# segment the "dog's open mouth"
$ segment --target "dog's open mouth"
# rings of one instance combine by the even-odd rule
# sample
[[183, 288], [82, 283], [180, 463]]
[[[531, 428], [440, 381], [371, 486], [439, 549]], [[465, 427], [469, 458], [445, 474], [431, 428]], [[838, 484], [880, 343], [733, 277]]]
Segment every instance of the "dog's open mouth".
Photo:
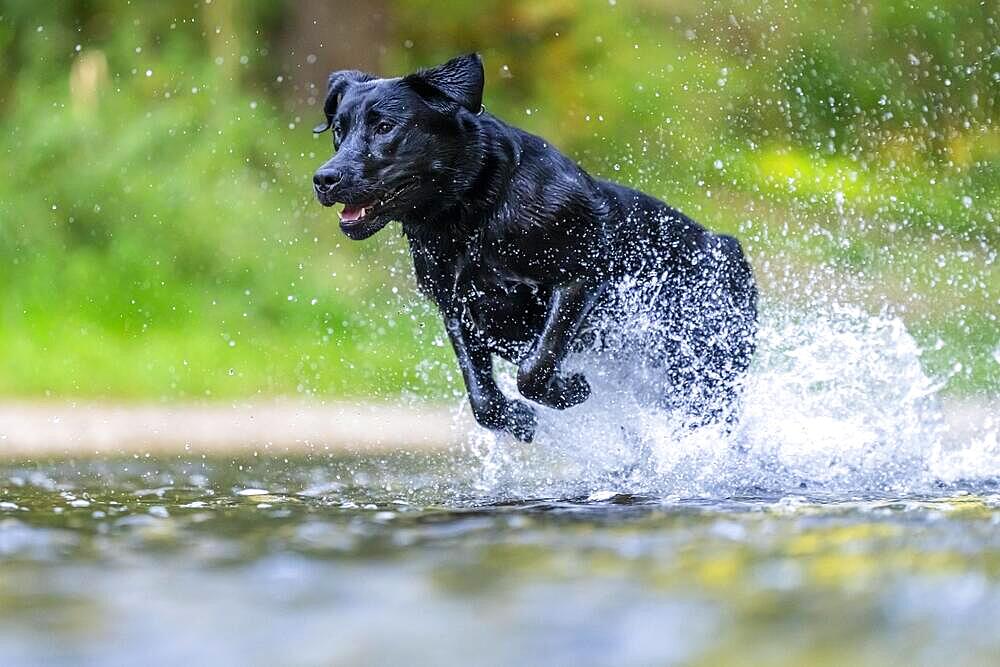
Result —
[[340, 213], [340, 218], [342, 222], [351, 223], [362, 221], [375, 206], [374, 202], [363, 205], [345, 205], [343, 209]]
[[373, 235], [388, 223], [390, 218], [374, 215], [375, 204], [366, 204], [364, 205], [345, 205], [340, 214], [340, 227], [344, 234], [353, 240], [363, 240]]
[[401, 194], [416, 184], [416, 179], [404, 184], [386, 196], [376, 201], [360, 204], [345, 204], [340, 213], [340, 228], [351, 238], [357, 240], [366, 238], [377, 232], [389, 221], [388, 217], [378, 220], [380, 211], [397, 198]]
[[393, 202], [396, 198], [415, 184], [415, 180], [404, 184], [384, 197], [378, 200], [361, 204], [353, 204], [345, 203], [340, 213], [341, 226], [346, 232], [348, 228], [359, 227], [375, 218], [382, 208]]

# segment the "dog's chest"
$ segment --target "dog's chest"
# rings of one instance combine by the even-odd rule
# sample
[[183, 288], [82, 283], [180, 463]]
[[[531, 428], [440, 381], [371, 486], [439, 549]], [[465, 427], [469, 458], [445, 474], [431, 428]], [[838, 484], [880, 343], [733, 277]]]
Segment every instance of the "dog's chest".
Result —
[[545, 310], [549, 295], [546, 288], [524, 280], [517, 274], [507, 270], [487, 257], [469, 257], [457, 276], [455, 288], [460, 300], [465, 305], [465, 312], [478, 332], [488, 340], [495, 352], [504, 353], [534, 339], [544, 322]]
[[470, 260], [477, 265], [485, 280], [495, 280], [506, 283], [518, 283], [533, 286], [559, 284], [571, 279], [596, 263], [595, 246], [591, 241], [589, 231], [584, 225], [571, 226], [567, 223], [552, 223], [546, 226], [533, 225], [528, 222], [516, 222], [508, 226], [487, 227], [470, 250]]

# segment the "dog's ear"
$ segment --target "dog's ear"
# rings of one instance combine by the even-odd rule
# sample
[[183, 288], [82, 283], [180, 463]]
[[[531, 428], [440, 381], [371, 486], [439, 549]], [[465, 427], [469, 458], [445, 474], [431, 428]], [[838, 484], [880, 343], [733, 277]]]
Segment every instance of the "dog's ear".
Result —
[[434, 102], [436, 97], [442, 97], [460, 105], [471, 112], [477, 114], [483, 109], [482, 102], [484, 83], [484, 69], [480, 56], [476, 53], [471, 53], [453, 59], [439, 66], [422, 70], [404, 77], [403, 81], [411, 86], [416, 92], [429, 101]]
[[313, 132], [318, 134], [324, 132], [332, 127], [334, 117], [341, 98], [348, 87], [353, 84], [373, 80], [373, 76], [357, 70], [340, 70], [332, 73], [329, 78], [327, 95], [324, 104], [324, 111], [326, 122], [315, 127]]

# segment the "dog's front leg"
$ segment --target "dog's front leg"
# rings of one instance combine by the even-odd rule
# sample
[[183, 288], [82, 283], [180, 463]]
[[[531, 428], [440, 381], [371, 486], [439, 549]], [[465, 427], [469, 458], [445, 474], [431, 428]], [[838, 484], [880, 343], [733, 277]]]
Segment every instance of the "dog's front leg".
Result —
[[580, 280], [555, 289], [549, 301], [545, 324], [532, 351], [519, 365], [517, 380], [519, 391], [524, 397], [550, 407], [563, 409], [579, 404], [590, 396], [590, 387], [583, 375], [578, 373], [567, 376], [559, 375], [559, 368], [569, 351], [571, 343], [587, 314], [607, 285], [584, 280]]
[[489, 429], [507, 431], [523, 442], [532, 442], [536, 423], [536, 417], [531, 407], [523, 402], [507, 398], [496, 385], [493, 375], [492, 356], [486, 346], [472, 336], [458, 309], [449, 308], [444, 317], [445, 326], [463, 376], [473, 414], [479, 424]]
[[422, 289], [431, 295], [437, 304], [463, 377], [473, 414], [479, 424], [493, 430], [505, 431], [526, 442], [533, 440], [536, 421], [534, 409], [523, 401], [509, 399], [499, 389], [493, 376], [492, 354], [483, 340], [476, 335], [464, 314], [465, 308], [461, 295], [469, 289], [464, 273], [469, 269], [460, 250], [450, 245], [448, 239], [435, 237], [416, 239], [408, 236], [418, 282]]

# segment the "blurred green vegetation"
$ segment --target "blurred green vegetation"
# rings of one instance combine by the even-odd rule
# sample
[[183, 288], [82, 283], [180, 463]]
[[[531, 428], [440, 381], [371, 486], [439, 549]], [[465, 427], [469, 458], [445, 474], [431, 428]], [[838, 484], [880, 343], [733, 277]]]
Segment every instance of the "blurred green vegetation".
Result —
[[[125, 4], [103, 0], [63, 3], [0, 2], [0, 395], [176, 399], [291, 394], [392, 398], [402, 393], [441, 397], [456, 389], [456, 376], [434, 312], [414, 293], [403, 244], [392, 230], [363, 245], [342, 238], [333, 215], [313, 202], [309, 177], [330, 152], [329, 139], [312, 137], [324, 80], [306, 65], [324, 64], [324, 29], [299, 34], [339, 4], [222, 1]], [[832, 293], [900, 313], [924, 346], [927, 370], [947, 378], [950, 392], [996, 392], [1000, 386], [1000, 279], [996, 266], [1000, 202], [1000, 5], [969, 0], [943, 4], [923, 0], [693, 3], [637, 1], [437, 2], [372, 2], [379, 28], [359, 30], [351, 48], [390, 74], [432, 64], [464, 51], [480, 50], [487, 66], [486, 103], [491, 112], [551, 140], [597, 175], [640, 186], [716, 229], [737, 232], [749, 249], [769, 305]]]

